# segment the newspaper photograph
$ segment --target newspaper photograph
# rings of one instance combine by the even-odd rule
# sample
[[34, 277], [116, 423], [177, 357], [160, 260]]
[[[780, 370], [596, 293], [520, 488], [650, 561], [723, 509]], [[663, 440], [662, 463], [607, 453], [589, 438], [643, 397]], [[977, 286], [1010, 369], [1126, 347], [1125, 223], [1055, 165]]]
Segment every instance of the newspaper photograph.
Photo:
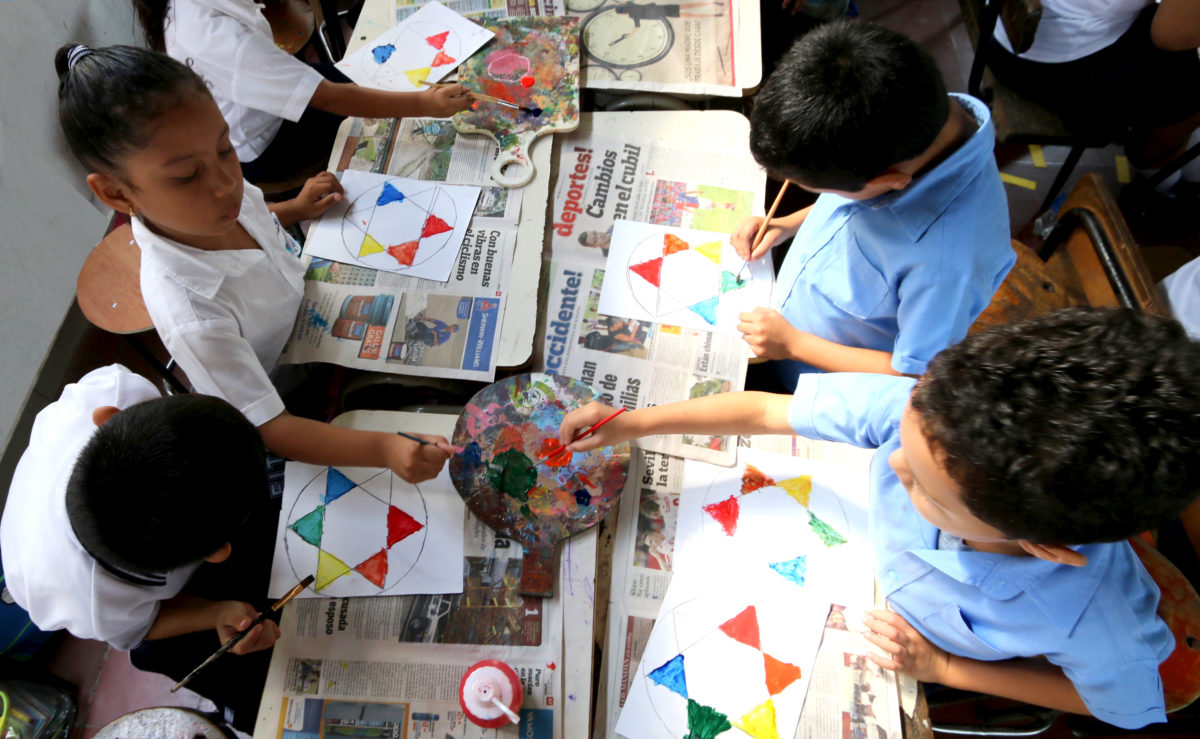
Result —
[[469, 512], [464, 529], [463, 594], [314, 599], [293, 602], [284, 612], [255, 734], [257, 739], [299, 739], [335, 735], [414, 737], [495, 737], [511, 735], [511, 729], [485, 730], [467, 721], [458, 702], [458, 685], [466, 669], [481, 659], [499, 659], [514, 668], [524, 688], [518, 735], [546, 739], [561, 736], [561, 701], [562, 603], [561, 592], [549, 600], [519, 596], [522, 546], [497, 536]]

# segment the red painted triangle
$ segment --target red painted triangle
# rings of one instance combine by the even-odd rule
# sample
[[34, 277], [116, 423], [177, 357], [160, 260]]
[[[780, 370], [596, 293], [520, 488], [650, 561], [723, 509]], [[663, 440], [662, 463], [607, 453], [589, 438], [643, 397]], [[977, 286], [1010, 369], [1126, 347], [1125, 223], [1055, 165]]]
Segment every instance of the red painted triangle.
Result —
[[385, 585], [388, 568], [387, 549], [383, 549], [353, 568], [381, 590]]
[[780, 661], [763, 652], [767, 688], [770, 695], [774, 696], [782, 692], [791, 684], [802, 677], [800, 668], [792, 664]]
[[630, 267], [631, 270], [658, 288], [660, 284], [660, 275], [663, 259], [659, 256], [658, 258], [634, 265]]
[[440, 50], [443, 48], [449, 34], [449, 31], [444, 31], [440, 33], [426, 37], [426, 40], [429, 45]]
[[736, 531], [739, 514], [739, 504], [736, 497], [732, 496], [723, 501], [705, 506], [704, 510], [715, 520], [720, 524], [728, 536], [733, 536]]
[[760, 471], [752, 465], [747, 464], [742, 477], [742, 484], [741, 491], [743, 495], [763, 487], [772, 486], [776, 484], [774, 480]]
[[425, 223], [420, 237], [424, 238], [453, 230], [453, 227], [435, 215], [429, 215]]
[[760, 644], [759, 627], [757, 619], [755, 606], [749, 606], [736, 616], [720, 625], [719, 629], [735, 640], [757, 649], [761, 649]]
[[387, 248], [387, 252], [400, 264], [406, 266], [410, 266], [413, 264], [418, 248], [419, 241], [416, 240], [400, 244], [394, 245]]
[[387, 522], [388, 526], [387, 549], [424, 527], [408, 514], [394, 506], [389, 506]]
[[441, 51], [439, 51], [435, 56], [430, 66], [435, 67], [447, 65], [456, 63], [456, 59], [448, 55]]

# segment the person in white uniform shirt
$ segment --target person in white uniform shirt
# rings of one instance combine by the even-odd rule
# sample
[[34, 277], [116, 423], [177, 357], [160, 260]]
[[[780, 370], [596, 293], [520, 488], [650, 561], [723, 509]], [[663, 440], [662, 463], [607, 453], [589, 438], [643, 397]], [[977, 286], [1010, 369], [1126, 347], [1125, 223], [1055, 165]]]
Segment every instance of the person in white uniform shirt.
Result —
[[203, 81], [189, 67], [162, 54], [126, 45], [96, 50], [76, 45], [59, 50], [59, 119], [72, 152], [91, 173], [86, 179], [93, 192], [111, 208], [132, 214], [134, 236], [142, 250], [141, 290], [150, 316], [165, 345], [192, 382], [194, 391], [226, 399], [258, 427], [268, 448], [284, 458], [316, 464], [390, 468], [409, 483], [436, 477], [448, 457], [449, 443], [442, 437], [426, 436], [421, 444], [394, 434], [347, 429], [291, 415], [269, 377], [290, 334], [304, 289], [295, 246], [280, 226], [280, 218], [312, 218], [342, 196], [336, 179], [327, 174], [310, 182], [297, 200], [281, 204], [272, 215], [259, 190], [244, 182], [229, 139], [229, 129]]
[[247, 179], [253, 182], [280, 181], [298, 172], [315, 160], [323, 161], [334, 141], [338, 126], [345, 116], [392, 118], [418, 116], [446, 117], [468, 107], [471, 100], [462, 86], [454, 85], [417, 92], [384, 91], [358, 86], [330, 64], [307, 64], [275, 46], [270, 25], [253, 0], [132, 0], [150, 47], [192, 66], [207, 82], [230, 128], [230, 138]]
[[[993, 38], [1000, 47], [988, 59], [995, 76], [1014, 90], [1057, 112], [1072, 131], [1094, 137], [1099, 142], [1124, 141], [1131, 164], [1148, 171], [1165, 165], [1188, 145], [1200, 142], [1200, 61], [1196, 50], [1200, 43], [1200, 2], [1190, 0], [1084, 0], [1042, 0], [1043, 11], [1031, 48], [1016, 56], [1002, 23], [997, 23]], [[1200, 164], [1184, 171], [1184, 179], [1200, 181]], [[1163, 185], [1173, 185], [1174, 177]]]
[[[0, 546], [7, 590], [42, 630], [66, 629], [78, 638], [106, 641], [115, 649], [130, 650], [134, 666], [180, 679], [265, 608], [273, 535], [280, 502], [268, 500], [264, 447], [257, 431], [228, 402], [195, 394], [162, 398], [152, 383], [118, 364], [96, 369], [64, 389], [59, 399], [37, 414], [28, 447], [16, 467], [0, 526]], [[280, 635], [276, 623], [267, 620], [232, 650], [236, 654], [215, 663], [189, 687], [232, 711], [238, 727], [252, 726], [270, 659], [265, 652]], [[256, 532], [257, 544], [245, 543]]]

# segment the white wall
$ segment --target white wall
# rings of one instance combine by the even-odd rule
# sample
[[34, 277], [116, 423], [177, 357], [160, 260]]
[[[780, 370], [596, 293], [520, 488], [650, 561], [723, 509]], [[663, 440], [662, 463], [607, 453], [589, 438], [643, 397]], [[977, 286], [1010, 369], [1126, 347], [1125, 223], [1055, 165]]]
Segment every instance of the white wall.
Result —
[[7, 444], [74, 295], [75, 278], [90, 248], [101, 238], [110, 213], [92, 204], [82, 171], [67, 151], [59, 130], [56, 113], [57, 78], [53, 66], [53, 53], [62, 43], [79, 42], [95, 46], [139, 42], [130, 0], [0, 0], [0, 219], [0, 375], [4, 385], [0, 397], [0, 450]]

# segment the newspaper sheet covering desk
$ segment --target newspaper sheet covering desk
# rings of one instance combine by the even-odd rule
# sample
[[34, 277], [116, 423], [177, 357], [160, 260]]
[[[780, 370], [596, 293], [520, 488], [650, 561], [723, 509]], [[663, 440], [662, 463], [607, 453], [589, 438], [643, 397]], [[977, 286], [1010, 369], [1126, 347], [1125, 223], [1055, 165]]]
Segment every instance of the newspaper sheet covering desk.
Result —
[[[463, 594], [303, 600], [291, 603], [284, 612], [254, 735], [256, 739], [301, 739], [325, 735], [344, 718], [364, 716], [407, 737], [529, 737], [551, 739], [562, 736], [563, 601], [563, 587], [550, 599], [525, 598], [518, 593], [522, 548], [496, 536], [469, 512], [465, 525], [464, 590]], [[457, 698], [460, 679], [470, 665], [485, 658], [506, 661], [518, 674], [525, 689], [520, 724], [487, 731], [465, 721]], [[561, 581], [575, 583], [569, 557], [563, 557]]]
[[[685, 459], [639, 449], [620, 507], [613, 552], [611, 592], [593, 737], [615, 737], [614, 728], [670, 582], [674, 561], [674, 545]], [[893, 676], [876, 670], [871, 662], [860, 663], [855, 657], [864, 653], [866, 642], [857, 634], [845, 631], [841, 606], [833, 607], [813, 674], [796, 739], [850, 738], [849, 727], [877, 726], [864, 735], [886, 739], [898, 739], [901, 735], [898, 700]], [[864, 475], [873, 452], [845, 444], [809, 440], [803, 437], [766, 435], [740, 439], [741, 446], [862, 470]]]
[[[582, 134], [562, 137], [552, 215], [552, 253], [543, 352], [543, 370], [576, 378], [593, 387], [607, 403], [632, 409], [744, 389], [748, 349], [742, 337], [602, 315], [596, 310], [605, 274], [605, 263], [614, 220], [623, 219], [732, 234], [740, 222], [761, 207], [757, 196], [764, 175], [750, 157], [675, 148], [660, 140], [616, 139]], [[736, 437], [683, 435], [648, 437], [639, 442], [644, 449], [725, 465], [734, 463]]]

